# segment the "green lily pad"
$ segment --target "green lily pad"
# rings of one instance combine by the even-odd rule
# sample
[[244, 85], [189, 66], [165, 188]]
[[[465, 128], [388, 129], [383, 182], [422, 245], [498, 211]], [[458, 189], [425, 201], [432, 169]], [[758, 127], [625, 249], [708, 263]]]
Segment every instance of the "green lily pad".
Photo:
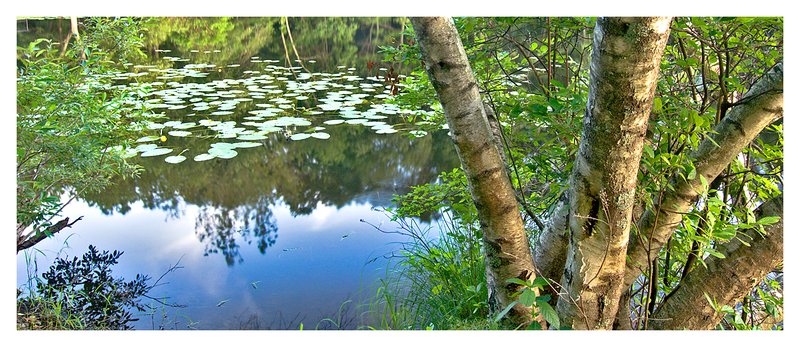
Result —
[[139, 152], [145, 152], [150, 150], [155, 149], [159, 146], [155, 144], [146, 144], [142, 145], [139, 145], [133, 149]]
[[397, 131], [397, 130], [390, 128], [382, 128], [384, 129], [377, 130], [376, 133], [379, 134], [387, 134], [396, 133]]
[[310, 136], [315, 138], [324, 140], [330, 138], [330, 136], [328, 133], [320, 132], [316, 132], [311, 134], [310, 135]]
[[211, 148], [224, 149], [226, 150], [236, 148], [236, 146], [234, 143], [222, 142], [217, 142], [212, 144], [211, 143]]
[[212, 155], [207, 153], [203, 153], [196, 156], [194, 158], [195, 161], [206, 161], [214, 158], [216, 157]]
[[176, 155], [178, 156], [169, 156], [165, 158], [165, 162], [173, 164], [176, 164], [182, 162], [186, 160], [186, 157], [181, 155]]
[[171, 136], [180, 137], [185, 137], [191, 134], [191, 132], [185, 131], [177, 130], [175, 131], [171, 131], [167, 133]]
[[303, 140], [308, 138], [312, 136], [311, 135], [306, 133], [301, 133], [299, 134], [295, 134], [290, 137], [291, 140]]
[[249, 148], [258, 147], [262, 145], [261, 143], [253, 142], [249, 142], [243, 141], [245, 142], [239, 142], [232, 144], [237, 148]]
[[183, 123], [173, 126], [173, 128], [178, 129], [188, 129], [194, 127], [195, 127], [198, 125], [194, 122], [185, 122], [187, 123]]
[[335, 125], [340, 124], [345, 122], [345, 120], [341, 119], [331, 119], [333, 120], [328, 120], [323, 122], [324, 124], [331, 125]]
[[238, 154], [235, 150], [226, 148], [222, 148], [216, 147], [218, 148], [211, 148], [208, 153], [218, 158], [225, 159], [229, 159], [234, 157]]
[[142, 153], [141, 156], [144, 157], [149, 157], [163, 155], [169, 153], [173, 151], [173, 149], [167, 148], [155, 148]]
[[245, 135], [241, 135], [237, 137], [237, 139], [242, 140], [248, 141], [257, 140], [261, 140], [266, 139], [266, 136], [259, 134], [247, 134]]
[[137, 139], [136, 142], [147, 142], [156, 141], [160, 139], [160, 136], [144, 136], [144, 137]]

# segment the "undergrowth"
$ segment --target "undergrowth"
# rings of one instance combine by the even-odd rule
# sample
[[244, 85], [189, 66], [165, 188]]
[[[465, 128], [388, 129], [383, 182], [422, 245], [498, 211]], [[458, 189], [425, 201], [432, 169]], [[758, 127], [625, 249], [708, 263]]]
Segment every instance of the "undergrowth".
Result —
[[[372, 299], [366, 308], [375, 323], [367, 328], [374, 329], [434, 329], [438, 330], [469, 329], [497, 329], [502, 327], [489, 317], [484, 261], [481, 246], [482, 235], [477, 220], [477, 212], [471, 199], [465, 176], [459, 169], [440, 174], [438, 182], [415, 187], [410, 193], [393, 198], [394, 208], [385, 209], [397, 226], [396, 230], [385, 230], [377, 227], [381, 232], [400, 234], [408, 238], [392, 256], [391, 266], [386, 278], [382, 279]], [[432, 213], [437, 216], [430, 224], [421, 224], [418, 218]]]

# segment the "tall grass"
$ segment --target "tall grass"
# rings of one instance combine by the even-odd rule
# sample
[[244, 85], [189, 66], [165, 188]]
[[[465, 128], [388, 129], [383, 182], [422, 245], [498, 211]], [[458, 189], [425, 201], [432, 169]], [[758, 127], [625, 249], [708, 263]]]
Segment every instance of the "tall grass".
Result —
[[[384, 230], [374, 225], [379, 231], [403, 235], [408, 241], [400, 243], [400, 249], [392, 255], [386, 278], [381, 280], [372, 300], [367, 304], [366, 311], [371, 313], [376, 323], [368, 328], [378, 329], [490, 329], [499, 327], [488, 317], [487, 294], [484, 259], [481, 247], [482, 236], [477, 223], [477, 214], [470, 198], [462, 175], [455, 171], [442, 174], [438, 183], [415, 187], [411, 193], [394, 199], [396, 208], [386, 209], [398, 227], [394, 230]], [[420, 223], [418, 217], [431, 212], [437, 213], [440, 217], [427, 224]]]

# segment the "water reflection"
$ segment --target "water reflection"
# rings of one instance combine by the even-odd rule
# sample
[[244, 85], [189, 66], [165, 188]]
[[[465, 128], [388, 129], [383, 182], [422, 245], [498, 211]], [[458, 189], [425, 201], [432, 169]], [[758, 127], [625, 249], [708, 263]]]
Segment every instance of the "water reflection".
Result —
[[263, 147], [250, 149], [229, 160], [202, 162], [189, 161], [176, 165], [165, 163], [161, 158], [140, 158], [139, 163], [146, 168], [139, 178], [119, 181], [103, 192], [84, 196], [85, 200], [105, 213], [125, 213], [130, 210], [130, 205], [141, 201], [147, 208], [163, 210], [174, 218], [181, 218], [182, 202], [202, 207], [195, 222], [195, 233], [206, 246], [206, 252], [223, 254], [228, 265], [243, 261], [238, 250], [240, 243], [255, 244], [262, 254], [275, 242], [278, 233], [270, 207], [279, 202], [287, 205], [293, 216], [310, 214], [319, 204], [339, 207], [352, 203], [366, 203], [373, 206], [388, 206], [392, 195], [406, 193], [408, 187], [433, 181], [439, 172], [453, 168], [457, 162], [451, 143], [443, 132], [419, 138], [412, 138], [399, 134], [378, 135], [361, 126], [343, 126], [330, 129], [331, 139], [324, 141], [292, 141], [275, 134], [263, 142]]
[[[313, 125], [281, 127], [281, 131], [264, 133], [255, 147], [238, 149], [235, 158], [196, 161], [192, 158], [219, 143], [239, 140], [217, 138], [220, 132], [188, 128], [192, 136], [169, 136], [171, 129], [154, 129], [158, 145], [179, 152], [186, 149], [188, 159], [178, 164], [165, 163], [164, 156], [132, 158], [145, 169], [138, 178], [117, 181], [103, 192], [86, 194], [63, 213], [87, 216], [73, 230], [77, 235], [62, 234], [41, 244], [41, 248], [58, 249], [67, 238], [76, 250], [91, 242], [101, 248], [126, 251], [119, 269], [125, 273], [158, 273], [181, 257], [183, 267], [160, 292], [190, 306], [181, 312], [172, 312], [170, 317], [192, 317], [176, 328], [220, 329], [261, 328], [277, 320], [280, 328], [295, 329], [300, 319], [308, 326], [338, 311], [339, 305], [383, 273], [374, 272], [386, 263], [372, 261], [389, 242], [400, 241], [358, 221], [363, 218], [375, 224], [390, 223], [375, 207], [389, 206], [393, 194], [405, 194], [411, 186], [431, 182], [441, 172], [459, 165], [453, 146], [444, 130], [417, 137], [406, 131], [382, 133], [362, 124], [328, 124], [325, 120], [354, 117], [365, 112], [384, 101], [375, 98], [353, 106], [343, 115], [340, 109], [308, 115], [332, 91], [348, 89], [344, 86], [309, 93], [309, 99], [294, 99], [290, 108], [281, 108], [263, 120], [284, 116], [303, 116]], [[378, 44], [390, 44], [390, 37], [403, 27], [399, 20], [388, 18], [290, 18], [288, 22], [295, 47], [283, 47], [289, 32], [281, 18], [160, 18], [152, 21], [145, 41], [152, 58], [126, 67], [136, 75], [116, 76], [113, 82], [117, 87], [150, 83], [154, 93], [187, 85], [237, 81], [268, 74], [285, 79], [273, 84], [284, 91], [305, 70], [269, 68], [265, 66], [295, 66], [295, 50], [310, 71], [372, 78], [377, 68], [369, 69], [367, 62], [381, 60], [375, 49]], [[168, 120], [183, 124], [207, 119], [244, 124], [258, 103], [279, 104], [271, 99], [288, 96], [246, 89], [253, 100], [233, 104], [229, 114], [210, 115], [218, 109], [191, 110], [199, 106], [163, 110]], [[170, 69], [183, 69], [188, 65], [212, 64], [216, 67], [197, 68], [181, 79], [159, 79]], [[329, 139], [291, 140], [291, 135], [310, 130], [323, 125]], [[402, 119], [394, 112], [371, 115], [402, 129]], [[159, 327], [145, 319], [137, 328]], [[365, 94], [385, 94], [383, 87]], [[360, 86], [365, 80], [352, 80], [352, 86]], [[164, 95], [150, 94], [150, 99]]]
[[[278, 18], [160, 18], [149, 21], [146, 43], [151, 52], [151, 60], [129, 67], [131, 72], [116, 75], [114, 83], [119, 87], [149, 85], [152, 91], [144, 95], [150, 105], [158, 105], [166, 118], [152, 122], [153, 140], [167, 134], [165, 142], [155, 141], [160, 147], [188, 153], [188, 159], [178, 164], [167, 164], [162, 156], [135, 158], [145, 169], [139, 178], [119, 181], [104, 192], [82, 196], [89, 205], [98, 207], [104, 214], [127, 213], [133, 204], [142, 203], [146, 208], [163, 210], [172, 218], [182, 219], [186, 204], [198, 206], [194, 231], [205, 250], [204, 255], [221, 254], [228, 266], [243, 262], [242, 245], [254, 245], [262, 255], [276, 242], [279, 233], [272, 211], [276, 203], [287, 205], [293, 216], [308, 215], [318, 206], [343, 206], [354, 203], [388, 207], [392, 195], [405, 193], [409, 187], [433, 181], [438, 173], [456, 166], [457, 160], [452, 146], [444, 131], [417, 137], [408, 134], [375, 132], [402, 122], [395, 110], [382, 108], [382, 99], [362, 99], [383, 89], [358, 74], [379, 71], [369, 61], [379, 60], [374, 47], [401, 28], [400, 21], [388, 18], [296, 18], [287, 20]], [[237, 149], [236, 157], [198, 162], [190, 158], [225, 141], [227, 136], [251, 136], [253, 148]], [[241, 129], [254, 121], [304, 113], [307, 126], [284, 126], [277, 131], [255, 132]], [[298, 76], [297, 69], [281, 69], [280, 64], [291, 66], [293, 59], [285, 60], [289, 49], [283, 45], [291, 29], [293, 48], [315, 72]], [[330, 138], [295, 141], [289, 139], [291, 134], [321, 128]], [[309, 89], [311, 99], [297, 99], [296, 89]], [[204, 131], [192, 126], [199, 120], [210, 128]], [[170, 127], [192, 135], [173, 136]], [[309, 87], [305, 80], [321, 82], [323, 86]], [[340, 124], [324, 121], [338, 118], [349, 123]], [[308, 111], [319, 107], [323, 109], [310, 117]], [[364, 93], [354, 99], [350, 89]], [[233, 124], [221, 129], [212, 127], [222, 123]], [[360, 118], [365, 121], [357, 124], [353, 118]]]

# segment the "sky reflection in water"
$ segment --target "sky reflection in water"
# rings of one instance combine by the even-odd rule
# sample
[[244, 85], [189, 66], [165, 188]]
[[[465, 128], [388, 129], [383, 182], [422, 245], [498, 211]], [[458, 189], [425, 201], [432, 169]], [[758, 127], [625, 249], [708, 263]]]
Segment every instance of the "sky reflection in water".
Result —
[[[367, 61], [381, 61], [374, 47], [387, 41], [401, 28], [393, 19], [302, 18], [291, 23], [299, 54], [315, 58], [307, 74], [293, 74], [278, 65], [285, 65], [276, 18], [207, 19], [160, 18], [150, 30], [147, 42], [152, 60], [128, 67], [130, 72], [113, 76], [113, 85], [150, 84], [154, 92], [146, 96], [167, 118], [153, 119], [152, 140], [143, 140], [173, 152], [141, 158], [142, 150], [130, 153], [146, 169], [138, 179], [120, 181], [102, 193], [88, 194], [67, 207], [62, 215], [85, 218], [73, 227], [38, 245], [37, 265], [44, 272], [58, 252], [79, 257], [91, 243], [100, 249], [125, 251], [113, 273], [129, 279], [139, 272], [157, 277], [178, 260], [182, 268], [164, 277], [166, 283], [150, 293], [187, 306], [180, 309], [164, 308], [166, 315], [141, 316], [136, 329], [253, 329], [297, 329], [299, 322], [312, 329], [322, 318], [333, 317], [346, 299], [358, 302], [372, 294], [376, 279], [386, 275], [386, 253], [398, 249], [399, 236], [384, 234], [360, 220], [395, 228], [384, 213], [374, 208], [389, 206], [392, 195], [406, 193], [411, 186], [434, 181], [438, 173], [459, 165], [446, 131], [418, 132], [413, 125], [402, 123], [398, 109], [381, 106], [391, 88], [379, 88], [387, 69], [367, 69]], [[216, 151], [217, 157], [199, 162], [195, 157], [225, 142], [253, 141], [252, 147]], [[304, 87], [300, 94], [289, 90], [303, 81], [329, 79], [324, 89]], [[25, 253], [18, 256], [17, 283], [24, 284], [27, 273]], [[194, 87], [185, 95], [162, 91], [200, 84], [223, 86], [218, 88]], [[172, 165], [164, 160], [185, 150], [185, 161]], [[209, 39], [203, 29], [216, 26], [224, 29]], [[295, 134], [321, 132], [328, 135], [298, 138]], [[236, 80], [258, 83], [260, 88], [249, 88]], [[188, 75], [174, 79], [175, 71], [183, 69]], [[280, 117], [299, 117], [289, 123]]]

